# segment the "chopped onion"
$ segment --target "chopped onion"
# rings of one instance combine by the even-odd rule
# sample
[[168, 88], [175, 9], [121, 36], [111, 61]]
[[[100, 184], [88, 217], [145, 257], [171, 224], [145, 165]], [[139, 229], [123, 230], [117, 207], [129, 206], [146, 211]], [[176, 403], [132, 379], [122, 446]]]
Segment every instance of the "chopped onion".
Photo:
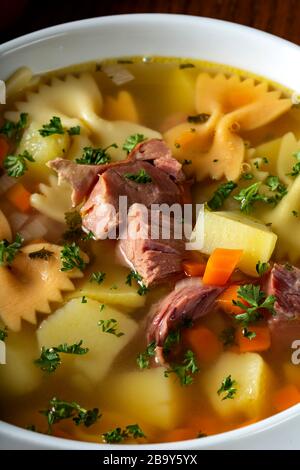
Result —
[[47, 232], [47, 228], [44, 223], [43, 219], [40, 218], [42, 217], [37, 216], [30, 222], [24, 226], [20, 232], [25, 241], [28, 241], [41, 238], [45, 236]]
[[13, 212], [9, 217], [9, 221], [12, 228], [14, 232], [19, 231], [24, 225], [28, 220], [29, 216], [26, 214], [25, 214], [18, 212]]
[[4, 193], [10, 188], [17, 183], [15, 179], [10, 177], [6, 174], [5, 174], [0, 177], [0, 194], [2, 194]]
[[122, 66], [117, 64], [112, 64], [114, 65], [110, 65], [103, 67], [103, 72], [107, 74], [110, 79], [118, 86], [133, 80], [135, 78], [126, 68]]

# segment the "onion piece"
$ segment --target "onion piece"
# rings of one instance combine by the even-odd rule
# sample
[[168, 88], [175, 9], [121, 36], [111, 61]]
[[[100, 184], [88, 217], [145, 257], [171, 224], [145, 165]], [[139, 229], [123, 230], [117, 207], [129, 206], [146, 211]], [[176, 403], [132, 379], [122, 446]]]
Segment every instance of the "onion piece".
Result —
[[9, 217], [9, 221], [12, 228], [14, 232], [16, 232], [20, 230], [28, 220], [29, 216], [26, 214], [25, 214], [18, 212], [13, 212]]
[[20, 232], [21, 236], [23, 237], [25, 241], [28, 241], [42, 238], [45, 236], [47, 232], [47, 228], [45, 224], [43, 219], [40, 218], [42, 217], [37, 216], [32, 219], [29, 223], [24, 226]]
[[103, 66], [103, 71], [113, 82], [115, 85], [119, 86], [130, 81], [134, 80], [135, 77], [126, 68], [122, 66], [117, 64], [112, 64], [114, 65], [108, 65], [104, 67]]

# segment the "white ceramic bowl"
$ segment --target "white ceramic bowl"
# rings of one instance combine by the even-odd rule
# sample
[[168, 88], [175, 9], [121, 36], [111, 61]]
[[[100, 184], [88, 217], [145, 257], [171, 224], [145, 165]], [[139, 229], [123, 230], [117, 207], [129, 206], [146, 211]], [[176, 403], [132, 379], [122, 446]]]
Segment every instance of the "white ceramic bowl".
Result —
[[[300, 47], [263, 32], [235, 24], [212, 19], [178, 15], [143, 14], [106, 17], [79, 21], [45, 29], [14, 40], [0, 46], [0, 78], [5, 79], [17, 68], [24, 65], [29, 66], [36, 74], [75, 63], [104, 58], [137, 55], [154, 55], [201, 59], [231, 65], [269, 78], [293, 90], [300, 92]], [[202, 439], [166, 444], [138, 446], [149, 450], [168, 449], [180, 450], [185, 449], [300, 449], [300, 404], [277, 415], [247, 427]], [[0, 422], [0, 449], [112, 449], [121, 447], [83, 443], [46, 436]], [[131, 449], [136, 446], [122, 446]]]

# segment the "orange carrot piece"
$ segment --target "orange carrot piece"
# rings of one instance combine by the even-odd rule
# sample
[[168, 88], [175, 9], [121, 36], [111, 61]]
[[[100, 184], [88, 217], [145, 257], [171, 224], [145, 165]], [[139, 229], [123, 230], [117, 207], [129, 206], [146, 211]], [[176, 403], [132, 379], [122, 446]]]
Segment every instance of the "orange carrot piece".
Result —
[[204, 263], [200, 263], [196, 261], [187, 261], [183, 262], [183, 269], [186, 275], [192, 277], [203, 276], [204, 272], [205, 272], [206, 264]]
[[238, 330], [236, 337], [237, 342], [239, 346], [241, 353], [248, 352], [258, 352], [265, 351], [270, 349], [271, 343], [271, 338], [270, 331], [267, 325], [259, 326], [256, 325], [252, 326], [252, 325], [248, 328], [257, 335], [252, 339], [247, 338], [243, 335], [242, 328]]
[[24, 187], [22, 183], [17, 183], [9, 189], [6, 193], [6, 198], [20, 211], [24, 213], [29, 211], [31, 209], [30, 200], [31, 193]]
[[298, 388], [294, 385], [287, 385], [275, 392], [273, 402], [274, 406], [278, 412], [282, 411], [300, 402], [300, 392]]
[[192, 439], [196, 438], [199, 433], [196, 429], [187, 427], [185, 428], [178, 428], [170, 431], [165, 434], [163, 438], [163, 442], [175, 442], [179, 441]]
[[4, 159], [7, 155], [9, 150], [9, 144], [5, 137], [0, 136], [0, 165], [2, 165]]
[[206, 268], [203, 279], [203, 283], [207, 284], [223, 286], [227, 283], [229, 279], [237, 265], [242, 255], [243, 251], [241, 250], [237, 250], [220, 248], [216, 248], [210, 256], [208, 260]]
[[211, 363], [221, 354], [222, 350], [222, 345], [218, 338], [216, 334], [206, 327], [200, 325], [192, 328], [188, 328], [183, 331], [183, 339], [190, 347], [194, 352], [200, 364], [203, 363], [207, 364]]
[[240, 286], [241, 285], [231, 285], [221, 294], [217, 300], [217, 304], [225, 313], [230, 314], [237, 315], [243, 313], [244, 311], [242, 308], [233, 304], [233, 301], [241, 301], [243, 304], [243, 300], [238, 297], [238, 290]]

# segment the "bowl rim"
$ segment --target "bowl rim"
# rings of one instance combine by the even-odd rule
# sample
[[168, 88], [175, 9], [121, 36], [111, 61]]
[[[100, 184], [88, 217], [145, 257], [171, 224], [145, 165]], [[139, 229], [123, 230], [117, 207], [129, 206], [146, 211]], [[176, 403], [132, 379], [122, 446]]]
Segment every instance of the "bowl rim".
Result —
[[[151, 444], [127, 445], [111, 445], [66, 439], [33, 432], [0, 420], [0, 432], [4, 433], [6, 437], [12, 440], [17, 439], [29, 445], [37, 445], [37, 448], [45, 448], [89, 450], [162, 450], [173, 448], [177, 450], [208, 448], [212, 446], [225, 445], [230, 442], [236, 442], [244, 437], [251, 437], [262, 432], [279, 426], [292, 418], [300, 416], [300, 403], [293, 407], [247, 426], [203, 438], [174, 442]], [[272, 41], [277, 45], [286, 45], [289, 49], [300, 50], [298, 45], [269, 33], [247, 26], [218, 19], [192, 15], [161, 13], [141, 13], [137, 14], [124, 14], [90, 18], [68, 22], [45, 28], [29, 33], [8, 41], [0, 45], [0, 54], [4, 54], [10, 51], [42, 40], [46, 40], [76, 30], [118, 22], [126, 23], [127, 20], [138, 22], [142, 20], [156, 21], [160, 19], [171, 21], [189, 22], [193, 21], [198, 27], [201, 23], [207, 25], [218, 24], [227, 30], [234, 30], [238, 32], [247, 32], [251, 35]]]

